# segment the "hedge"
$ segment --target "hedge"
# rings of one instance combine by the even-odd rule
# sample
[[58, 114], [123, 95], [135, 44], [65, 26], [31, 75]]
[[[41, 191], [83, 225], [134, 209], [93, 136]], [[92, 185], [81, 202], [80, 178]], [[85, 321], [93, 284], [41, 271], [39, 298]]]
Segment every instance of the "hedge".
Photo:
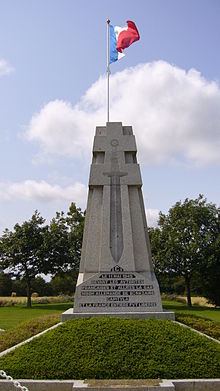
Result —
[[19, 324], [20, 325], [12, 329], [0, 335], [0, 352], [1, 352], [31, 337], [60, 322], [60, 314], [55, 314], [53, 315], [43, 316], [38, 318], [32, 319], [23, 323]]
[[193, 328], [216, 339], [220, 341], [220, 322], [215, 322], [211, 320], [196, 316], [181, 313], [177, 313], [179, 314], [176, 314], [176, 320]]
[[195, 378], [218, 378], [220, 371], [220, 346], [216, 343], [191, 331], [169, 321], [149, 319], [145, 320], [110, 318], [91, 318], [89, 319], [77, 319], [68, 321], [62, 325], [25, 345], [15, 351], [4, 356], [0, 360], [0, 368], [4, 370], [14, 378], [49, 379], [120, 379]]

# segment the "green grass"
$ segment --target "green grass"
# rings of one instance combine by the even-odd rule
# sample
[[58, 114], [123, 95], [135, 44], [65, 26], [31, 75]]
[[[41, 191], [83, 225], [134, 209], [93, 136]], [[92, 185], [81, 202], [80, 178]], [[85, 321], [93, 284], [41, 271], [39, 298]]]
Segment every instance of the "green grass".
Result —
[[25, 305], [18, 305], [11, 307], [0, 307], [0, 328], [7, 330], [11, 329], [22, 323], [31, 319], [37, 318], [41, 316], [52, 314], [60, 314], [69, 308], [73, 306], [73, 303], [57, 303], [53, 304], [34, 304], [30, 310]]
[[203, 318], [210, 319], [216, 322], [220, 322], [220, 308], [216, 308], [204, 307], [197, 305], [193, 305], [191, 309], [188, 308], [187, 305], [182, 303], [170, 300], [162, 300], [163, 308], [166, 310], [173, 311], [178, 314], [178, 313], [182, 313], [190, 315], [195, 315]]
[[67, 322], [53, 330], [8, 354], [0, 359], [0, 368], [10, 375], [15, 378], [50, 379], [143, 379], [150, 378], [154, 379], [161, 378], [218, 378], [220, 371], [220, 346], [216, 343], [201, 336], [170, 321], [149, 319], [144, 320], [109, 318], [91, 318], [89, 319], [77, 319]]
[[[66, 303], [34, 304], [31, 309], [27, 309], [25, 305], [18, 304], [18, 305], [6, 307], [0, 307], [0, 327], [6, 330], [10, 330], [23, 322], [27, 321], [31, 319], [50, 314], [54, 314], [61, 313], [74, 305], [71, 301]], [[186, 305], [182, 303], [170, 300], [163, 300], [163, 308], [166, 310], [173, 311], [178, 314], [179, 313], [198, 316], [204, 318], [212, 320], [215, 322], [220, 322], [220, 308], [215, 309], [215, 308], [204, 307], [196, 305], [193, 305], [192, 309], [188, 309]]]
[[181, 313], [177, 313], [179, 314], [176, 314], [176, 320], [186, 325], [214, 338], [220, 341], [220, 322], [216, 322], [200, 317], [190, 314], [191, 315]]
[[10, 330], [0, 335], [0, 352], [1, 352], [39, 333], [60, 322], [60, 314], [54, 314], [52, 315], [45, 315], [41, 317], [32, 319], [28, 321], [22, 323]]

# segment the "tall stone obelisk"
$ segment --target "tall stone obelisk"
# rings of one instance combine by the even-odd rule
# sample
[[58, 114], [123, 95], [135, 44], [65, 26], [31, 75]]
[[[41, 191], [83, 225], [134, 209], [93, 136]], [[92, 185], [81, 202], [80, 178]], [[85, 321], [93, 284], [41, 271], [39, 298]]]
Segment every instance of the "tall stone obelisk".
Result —
[[67, 311], [62, 315], [63, 320], [75, 317], [102, 316], [107, 315], [129, 317], [141, 317], [174, 318], [174, 313], [163, 312], [159, 288], [153, 269], [143, 198], [141, 189], [142, 185], [140, 170], [136, 157], [137, 149], [132, 127], [123, 125], [119, 122], [108, 122], [105, 127], [97, 127], [93, 148], [93, 159], [91, 167], [89, 183], [89, 190], [82, 251], [79, 274], [74, 301], [74, 308]]

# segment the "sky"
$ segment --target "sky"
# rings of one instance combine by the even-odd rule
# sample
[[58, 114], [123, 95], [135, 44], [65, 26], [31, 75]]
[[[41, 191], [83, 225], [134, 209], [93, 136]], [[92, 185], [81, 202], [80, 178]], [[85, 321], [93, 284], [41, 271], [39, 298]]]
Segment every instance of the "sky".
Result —
[[79, 207], [86, 208], [87, 186], [92, 155], [92, 145], [96, 126], [105, 126], [107, 93], [106, 73], [107, 41], [107, 17], [113, 25], [124, 26], [127, 20], [135, 21], [140, 34], [140, 40], [127, 49], [125, 58], [111, 65], [110, 90], [110, 121], [132, 126], [136, 139], [143, 182], [143, 192], [149, 227], [156, 225], [159, 211], [166, 213], [177, 202], [203, 194], [209, 201], [219, 206], [220, 188], [219, 174], [220, 152], [220, 2], [216, 0], [110, 0], [18, 0], [0, 0], [0, 159], [1, 163], [0, 184], [0, 234], [7, 227], [11, 230], [14, 225], [30, 219], [36, 208], [48, 223], [57, 211], [67, 211], [72, 200]]

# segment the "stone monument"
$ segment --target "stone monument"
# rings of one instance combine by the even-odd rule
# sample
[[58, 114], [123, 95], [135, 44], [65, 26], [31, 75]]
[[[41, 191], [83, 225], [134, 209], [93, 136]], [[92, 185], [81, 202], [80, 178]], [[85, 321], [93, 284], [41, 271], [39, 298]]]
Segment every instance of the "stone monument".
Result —
[[163, 312], [159, 287], [153, 268], [143, 198], [141, 189], [142, 185], [140, 170], [136, 157], [137, 149], [132, 127], [123, 125], [119, 122], [107, 122], [106, 127], [97, 127], [93, 148], [93, 157], [89, 181], [89, 189], [80, 268], [74, 301], [74, 309], [70, 309], [62, 315], [62, 321], [76, 317], [103, 316], [112, 316], [145, 318], [152, 317], [166, 319], [174, 319], [174, 313], [168, 312]]

